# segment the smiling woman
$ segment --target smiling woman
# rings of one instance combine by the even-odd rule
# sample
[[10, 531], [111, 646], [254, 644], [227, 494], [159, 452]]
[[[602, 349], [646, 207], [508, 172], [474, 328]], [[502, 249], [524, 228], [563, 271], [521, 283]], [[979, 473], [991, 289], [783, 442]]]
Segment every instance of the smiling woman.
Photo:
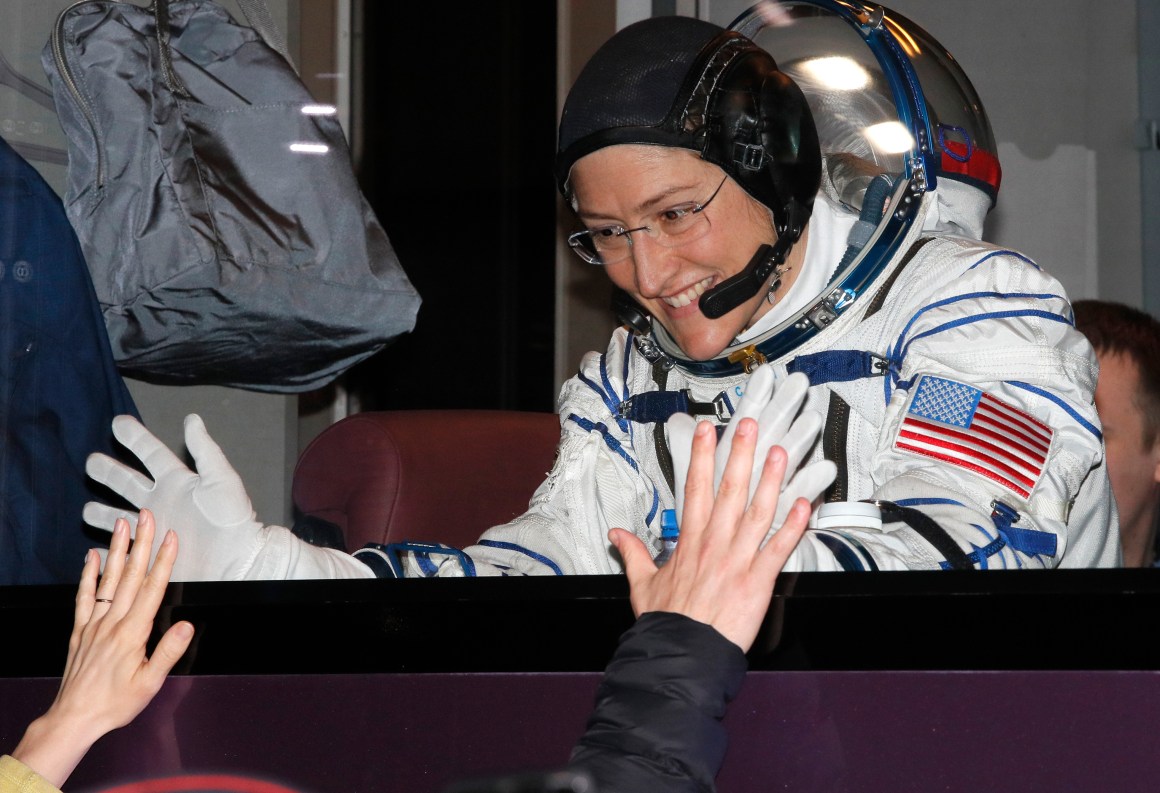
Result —
[[[977, 241], [999, 183], [988, 119], [965, 74], [929, 34], [884, 7], [871, 14], [817, 0], [782, 3], [784, 19], [766, 35], [767, 16], [756, 10], [745, 34], [686, 17], [653, 17], [623, 28], [598, 49], [576, 79], [562, 109], [555, 180], [587, 230], [573, 237], [573, 247], [585, 260], [599, 259], [601, 239], [617, 240], [603, 269], [636, 312], [599, 353], [590, 353], [561, 392], [562, 437], [556, 465], [526, 514], [486, 533], [468, 552], [480, 573], [603, 573], [619, 571], [622, 561], [603, 539], [610, 527], [626, 527], [655, 549], [678, 499], [681, 465], [673, 422], [686, 413], [723, 425], [725, 437], [761, 394], [801, 388], [805, 411], [825, 427], [822, 444], [798, 443], [783, 421], [762, 419], [764, 437], [793, 449], [791, 469], [811, 483], [808, 498], [817, 499], [831, 480], [810, 476], [824, 464], [839, 472], [826, 504], [788, 565], [799, 570], [969, 569], [1111, 565], [1120, 553], [1092, 399], [1094, 355], [1069, 322], [1067, 295], [1056, 280], [1022, 255]], [[791, 64], [839, 54], [890, 87], [887, 120], [904, 132], [882, 149], [873, 118], [842, 116], [843, 128], [857, 135], [829, 136], [848, 103], [810, 102], [775, 59], [784, 53]], [[697, 234], [680, 240], [659, 233], [667, 212], [683, 217], [699, 207]], [[949, 110], [965, 107], [973, 123], [953, 121]], [[866, 147], [836, 147], [866, 137]]]
[[627, 143], [601, 149], [579, 160], [571, 171], [570, 184], [578, 214], [587, 226], [598, 228], [609, 223], [638, 227], [643, 218], [662, 218], [670, 205], [687, 207], [696, 196], [712, 194], [713, 203], [697, 215], [702, 219], [694, 234], [665, 240], [661, 235], [635, 234], [636, 241], [621, 249], [631, 255], [606, 264], [606, 272], [616, 286], [626, 291], [663, 325], [683, 351], [693, 360], [706, 360], [719, 354], [747, 327], [766, 313], [794, 284], [806, 247], [793, 248], [776, 289], [756, 293], [721, 319], [709, 320], [696, 302], [707, 290], [740, 272], [755, 250], [778, 241], [770, 211], [744, 192], [728, 175], [720, 182], [722, 170], [687, 150]]

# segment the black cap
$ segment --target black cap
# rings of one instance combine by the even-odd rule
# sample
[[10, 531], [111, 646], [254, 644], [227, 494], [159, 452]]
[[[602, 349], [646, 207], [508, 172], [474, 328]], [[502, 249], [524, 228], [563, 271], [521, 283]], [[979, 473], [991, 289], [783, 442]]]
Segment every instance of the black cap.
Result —
[[740, 34], [692, 17], [666, 16], [646, 19], [622, 29], [601, 46], [584, 67], [566, 98], [560, 124], [556, 169], [557, 188], [566, 195], [570, 170], [577, 160], [604, 147], [620, 144], [649, 144], [691, 149], [718, 166], [773, 213], [778, 232], [796, 239], [808, 217], [820, 183], [821, 157], [814, 122], [800, 88], [778, 69], [771, 55]]
[[670, 116], [691, 68], [707, 43], [723, 32], [722, 27], [691, 17], [669, 16], [643, 20], [624, 28], [602, 45], [583, 68], [566, 99], [560, 122], [556, 173], [559, 190], [563, 193], [572, 164], [587, 154], [614, 143], [649, 143], [700, 150], [693, 136], [673, 127]]

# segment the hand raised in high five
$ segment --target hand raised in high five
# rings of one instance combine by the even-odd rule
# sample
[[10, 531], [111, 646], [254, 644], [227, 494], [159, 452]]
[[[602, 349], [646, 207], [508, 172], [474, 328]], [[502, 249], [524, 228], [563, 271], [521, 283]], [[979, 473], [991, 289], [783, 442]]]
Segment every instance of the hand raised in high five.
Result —
[[[801, 465], [818, 439], [823, 423], [821, 415], [804, 407], [810, 383], [802, 373], [790, 374], [778, 383], [775, 378], [773, 367], [767, 364], [757, 368], [745, 384], [745, 391], [716, 448], [714, 482], [719, 487], [729, 458], [734, 436], [741, 423], [746, 419], [757, 420], [758, 432], [749, 488], [750, 498], [754, 494], [770, 449], [775, 446], [783, 447], [788, 459], [780, 485], [782, 496], [770, 526], [779, 526], [785, 521], [796, 498], [802, 497], [812, 504], [834, 480], [837, 470], [833, 462], [824, 459]], [[666, 427], [673, 463], [678, 521], [683, 513], [684, 482], [689, 465], [693, 434], [699, 422], [687, 414], [675, 414]]]
[[718, 488], [714, 489], [715, 430], [707, 421], [695, 427], [684, 494], [684, 506], [678, 546], [666, 565], [658, 569], [643, 543], [632, 533], [615, 527], [608, 536], [623, 558], [631, 593], [630, 597], [636, 616], [651, 611], [675, 612], [711, 626], [746, 652], [752, 645], [770, 602], [777, 576], [804, 533], [810, 514], [810, 503], [799, 497], [789, 509], [785, 521], [766, 542], [776, 512], [787, 459], [785, 450], [775, 445], [767, 452], [760, 477], [750, 499], [750, 483], [759, 426], [752, 418], [744, 418], [737, 424]]
[[59, 788], [94, 742], [108, 732], [131, 722], [157, 694], [169, 672], [188, 647], [195, 631], [189, 622], [177, 622], [166, 631], [149, 657], [145, 648], [177, 555], [178, 537], [170, 530], [161, 542], [151, 569], [149, 564], [154, 532], [152, 513], [142, 510], [137, 521], [136, 541], [129, 552], [130, 528], [126, 520], [116, 521], [103, 575], [99, 576], [100, 558], [94, 549], [87, 554], [78, 591], [68, 657], [57, 697], [47, 712], [30, 725], [13, 756]]

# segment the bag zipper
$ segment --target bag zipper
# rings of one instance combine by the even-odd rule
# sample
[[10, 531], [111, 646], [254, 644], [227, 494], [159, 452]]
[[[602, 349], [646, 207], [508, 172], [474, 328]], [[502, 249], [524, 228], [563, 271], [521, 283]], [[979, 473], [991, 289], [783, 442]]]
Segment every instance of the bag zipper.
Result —
[[82, 95], [69, 67], [64, 52], [64, 24], [66, 16], [76, 8], [94, 0], [77, 0], [68, 6], [59, 14], [51, 36], [51, 45], [54, 61], [63, 81], [88, 124], [96, 146], [96, 185], [98, 190], [103, 188], [105, 180], [105, 161], [102, 142], [99, 136], [95, 116], [86, 98]]

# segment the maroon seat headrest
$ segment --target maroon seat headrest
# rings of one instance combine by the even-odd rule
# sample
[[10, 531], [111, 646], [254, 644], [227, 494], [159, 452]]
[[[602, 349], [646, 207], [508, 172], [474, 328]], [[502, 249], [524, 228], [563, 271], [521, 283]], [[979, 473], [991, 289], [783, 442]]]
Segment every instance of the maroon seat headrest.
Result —
[[410, 540], [445, 543], [454, 547], [470, 546], [486, 528], [506, 522], [525, 511], [531, 496], [551, 468], [560, 432], [559, 417], [553, 413], [488, 410], [420, 410], [357, 413], [325, 429], [302, 453], [294, 473], [292, 496], [299, 512], [327, 520], [341, 527], [349, 552], [371, 543], [386, 543]]

